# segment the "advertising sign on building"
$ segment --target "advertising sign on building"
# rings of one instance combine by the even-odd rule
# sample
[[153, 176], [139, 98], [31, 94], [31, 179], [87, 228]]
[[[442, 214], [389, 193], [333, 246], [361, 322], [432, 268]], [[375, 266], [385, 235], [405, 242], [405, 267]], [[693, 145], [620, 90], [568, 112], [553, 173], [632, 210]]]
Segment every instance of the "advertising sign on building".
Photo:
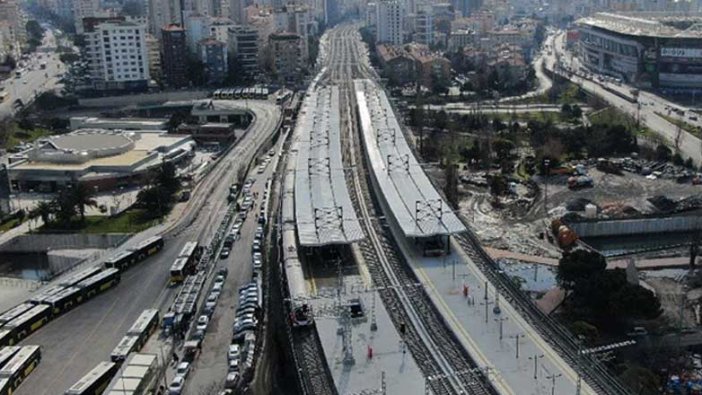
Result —
[[664, 57], [687, 58], [702, 58], [702, 48], [680, 48], [662, 47], [661, 50], [661, 56]]

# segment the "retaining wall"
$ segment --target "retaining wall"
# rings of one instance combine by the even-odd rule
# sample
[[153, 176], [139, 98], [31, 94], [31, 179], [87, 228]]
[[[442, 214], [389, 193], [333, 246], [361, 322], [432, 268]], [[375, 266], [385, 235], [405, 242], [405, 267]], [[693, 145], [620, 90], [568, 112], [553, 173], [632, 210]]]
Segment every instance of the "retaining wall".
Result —
[[631, 219], [576, 222], [568, 223], [568, 226], [580, 237], [622, 236], [633, 235], [655, 234], [669, 232], [681, 232], [702, 230], [702, 216], [680, 216], [664, 218], [651, 218]]
[[20, 235], [13, 238], [0, 246], [0, 252], [43, 252], [54, 249], [102, 249], [113, 248], [125, 242], [130, 236], [129, 234], [34, 234], [30, 235]]
[[115, 107], [145, 104], [156, 104], [168, 101], [187, 101], [207, 98], [211, 91], [201, 90], [199, 91], [176, 91], [156, 93], [150, 93], [126, 95], [106, 97], [79, 99], [79, 105], [83, 107]]

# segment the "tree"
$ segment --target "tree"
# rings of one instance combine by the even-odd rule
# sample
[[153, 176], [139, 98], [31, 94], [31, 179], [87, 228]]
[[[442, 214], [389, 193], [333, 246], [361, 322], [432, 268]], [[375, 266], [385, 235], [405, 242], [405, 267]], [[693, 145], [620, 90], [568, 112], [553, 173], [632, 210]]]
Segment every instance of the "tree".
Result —
[[36, 206], [30, 213], [29, 216], [33, 219], [37, 218], [41, 218], [43, 223], [46, 224], [50, 223], [52, 214], [53, 216], [55, 209], [54, 203], [46, 201], [40, 201]]
[[672, 151], [670, 148], [663, 144], [659, 144], [656, 148], [656, 156], [657, 160], [662, 161], [669, 161], [671, 157], [672, 153]]
[[76, 207], [72, 198], [70, 188], [60, 190], [56, 197], [53, 204], [55, 208], [55, 216], [57, 221], [64, 227], [69, 225], [72, 219], [76, 213]]
[[504, 160], [509, 159], [511, 155], [511, 151], [516, 147], [513, 142], [508, 140], [499, 138], [492, 142], [493, 149], [496, 153], [498, 159], [501, 163]]
[[41, 42], [44, 35], [44, 28], [40, 25], [38, 21], [34, 20], [28, 20], [25, 26], [27, 33], [28, 38], [34, 40]]
[[574, 251], [565, 253], [559, 262], [556, 279], [560, 287], [568, 291], [574, 290], [578, 284], [598, 276], [603, 273], [606, 268], [606, 262], [603, 256], [599, 254], [585, 250], [576, 250]]
[[77, 183], [71, 190], [71, 196], [70, 196], [79, 213], [81, 218], [81, 222], [84, 222], [85, 218], [85, 210], [86, 206], [93, 207], [97, 207], [98, 203], [94, 198], [96, 192], [90, 188], [84, 183]]
[[672, 157], [672, 163], [677, 166], [683, 166], [684, 164], [684, 160], [680, 153], [678, 152], [676, 152]]
[[164, 161], [153, 175], [151, 184], [148, 188], [141, 190], [137, 196], [137, 204], [154, 217], [160, 217], [168, 213], [174, 200], [174, 194], [178, 191], [180, 184], [176, 174], [175, 164]]

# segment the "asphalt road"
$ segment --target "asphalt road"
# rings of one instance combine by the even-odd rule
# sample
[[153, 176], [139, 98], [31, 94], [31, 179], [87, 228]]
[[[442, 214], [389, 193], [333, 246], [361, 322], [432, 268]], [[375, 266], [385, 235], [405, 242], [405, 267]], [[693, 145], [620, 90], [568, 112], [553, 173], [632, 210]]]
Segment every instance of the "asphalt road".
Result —
[[[225, 265], [229, 270], [229, 275], [226, 280], [214, 312], [209, 323], [199, 358], [193, 363], [193, 369], [186, 382], [184, 394], [199, 395], [201, 390], [224, 384], [228, 369], [227, 353], [232, 337], [232, 330], [235, 318], [235, 311], [238, 306], [238, 288], [251, 281], [252, 271], [252, 245], [256, 229], [258, 225], [257, 218], [261, 205], [267, 179], [272, 178], [274, 169], [272, 161], [260, 175], [254, 167], [248, 176], [256, 181], [250, 190], [258, 195], [254, 206], [249, 213], [242, 227], [240, 238], [235, 241], [229, 257], [220, 261], [219, 265]], [[282, 142], [280, 140], [276, 146], [276, 151]]]
[[[46, 91], [52, 90], [57, 87], [59, 78], [58, 75], [66, 71], [66, 68], [59, 59], [59, 55], [52, 50], [56, 47], [56, 40], [51, 31], [47, 29], [42, 44], [27, 62], [31, 68], [26, 67], [22, 67], [23, 71], [21, 79], [13, 76], [1, 82], [2, 87], [7, 91], [9, 95], [4, 102], [0, 103], [0, 119], [13, 115], [15, 111], [12, 104], [19, 98], [25, 106], [34, 100], [36, 96]], [[46, 70], [40, 69], [40, 62], [46, 62]]]
[[[256, 122], [240, 142], [196, 188], [186, 210], [179, 221], [186, 225], [173, 236], [167, 235], [164, 249], [157, 255], [143, 262], [126, 272], [118, 286], [93, 299], [51, 322], [21, 343], [42, 345], [42, 361], [38, 367], [18, 389], [16, 395], [54, 395], [65, 391], [100, 361], [109, 360], [109, 355], [143, 309], [155, 307], [165, 311], [176, 293], [176, 289], [167, 288], [169, 268], [184, 243], [191, 240], [208, 243], [226, 210], [226, 198], [229, 185], [236, 176], [239, 166], [247, 166], [259, 146], [269, 139], [280, 118], [280, 110], [272, 102], [248, 101], [248, 106], [256, 115]], [[162, 226], [137, 234], [123, 249], [163, 230]], [[233, 273], [232, 278], [240, 275], [246, 278], [246, 273]]]
[[[632, 89], [624, 84], [620, 86], [605, 82], [583, 78], [576, 76], [570, 76], [571, 81], [579, 85], [584, 89], [603, 98], [611, 105], [635, 117], [639, 117], [642, 123], [666, 140], [670, 145], [674, 145], [678, 134], [676, 127], [655, 113], [668, 114], [666, 107], [674, 104], [651, 93], [641, 92], [639, 100], [640, 106], [636, 103], [632, 103], [608, 91], [605, 87], [621, 90], [625, 92]], [[554, 49], [551, 55], [546, 55], [545, 64], [547, 68], [553, 69], [558, 54], [565, 64], [575, 70], [579, 68], [578, 60], [566, 53], [564, 48], [565, 40], [565, 33], [560, 33], [548, 37], [547, 41]], [[691, 158], [698, 164], [702, 163], [702, 141], [688, 132], [682, 131], [679, 137], [679, 148], [683, 158]], [[696, 123], [686, 119], [686, 123]]]

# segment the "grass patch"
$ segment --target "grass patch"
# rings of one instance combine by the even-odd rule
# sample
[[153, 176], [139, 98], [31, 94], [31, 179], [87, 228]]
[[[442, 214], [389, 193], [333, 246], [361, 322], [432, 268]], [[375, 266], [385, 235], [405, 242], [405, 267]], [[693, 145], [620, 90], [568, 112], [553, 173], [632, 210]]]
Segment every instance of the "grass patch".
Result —
[[666, 120], [666, 121], [697, 137], [702, 137], [702, 128], [691, 124], [681, 119], [675, 117], [669, 116], [659, 112], [655, 112], [655, 114]]
[[23, 222], [16, 218], [14, 218], [2, 224], [0, 224], [0, 232], [6, 232], [18, 226]]
[[23, 142], [27, 143], [32, 142], [40, 138], [48, 136], [54, 133], [48, 129], [40, 128], [37, 127], [29, 130], [21, 129], [16, 122], [11, 122], [4, 125], [4, 129], [1, 133], [3, 134], [2, 139], [3, 143], [2, 146], [8, 150]]
[[60, 226], [54, 223], [42, 226], [39, 230], [40, 233], [66, 232], [99, 234], [112, 233], [134, 233], [142, 231], [158, 224], [161, 222], [157, 219], [148, 218], [145, 210], [139, 209], [130, 209], [114, 217], [104, 216], [86, 216], [83, 224], [77, 219], [68, 226]]
[[557, 112], [543, 112], [539, 111], [527, 112], [503, 113], [505, 112], [493, 113], [487, 111], [483, 113], [491, 119], [498, 118], [501, 122], [523, 121], [521, 122], [536, 121], [546, 123], [546, 122], [557, 123], [569, 122], [573, 120], [565, 116], [559, 111]]

